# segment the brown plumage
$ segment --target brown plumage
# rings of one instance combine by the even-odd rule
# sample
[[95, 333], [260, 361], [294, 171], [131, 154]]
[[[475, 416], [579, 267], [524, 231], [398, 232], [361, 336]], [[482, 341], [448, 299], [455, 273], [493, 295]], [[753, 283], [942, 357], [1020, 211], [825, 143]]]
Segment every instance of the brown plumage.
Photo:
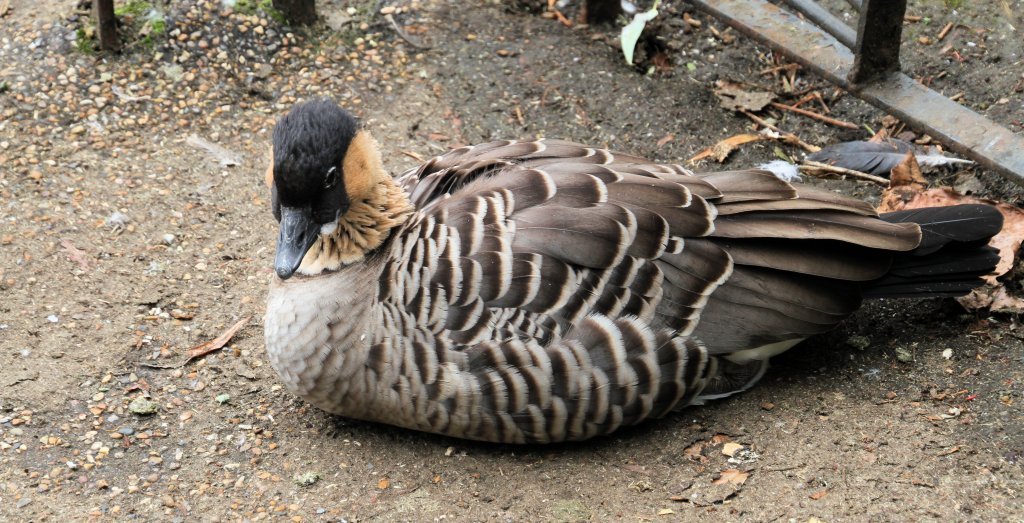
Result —
[[[807, 337], [830, 329], [860, 306], [862, 294], [911, 296], [964, 294], [995, 264], [994, 253], [982, 245], [1002, 226], [999, 213], [983, 206], [963, 206], [929, 214], [880, 219], [869, 205], [814, 188], [789, 184], [759, 170], [693, 174], [681, 167], [561, 141], [501, 141], [453, 150], [394, 180], [383, 171], [374, 144], [348, 114], [326, 101], [296, 107], [275, 129], [273, 177], [275, 212], [282, 220], [275, 281], [271, 285], [265, 326], [270, 360], [291, 392], [332, 413], [466, 438], [519, 443], [586, 439], [701, 401], [745, 390], [762, 375], [768, 358]], [[310, 195], [337, 190], [337, 182], [345, 193], [333, 206]], [[333, 141], [341, 151], [322, 151], [311, 145]]]

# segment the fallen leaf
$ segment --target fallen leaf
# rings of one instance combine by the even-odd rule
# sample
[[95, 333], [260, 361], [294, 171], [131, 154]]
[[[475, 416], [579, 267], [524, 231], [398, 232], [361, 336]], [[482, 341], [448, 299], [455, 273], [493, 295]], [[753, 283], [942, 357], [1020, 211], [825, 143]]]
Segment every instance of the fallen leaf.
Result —
[[712, 156], [717, 161], [721, 163], [736, 149], [740, 146], [749, 143], [769, 139], [771, 137], [761, 134], [738, 134], [722, 140], [710, 147], [703, 150], [688, 160], [691, 164]]
[[444, 134], [438, 133], [429, 133], [428, 139], [434, 141], [442, 141], [442, 142], [451, 140], [450, 136]]
[[65, 238], [60, 241], [62, 247], [68, 255], [68, 259], [78, 264], [83, 271], [89, 271], [92, 260], [87, 255], [85, 251], [75, 247], [70, 239]]
[[251, 316], [247, 316], [228, 329], [215, 339], [204, 343], [190, 349], [186, 353], [186, 359], [181, 363], [174, 365], [159, 365], [147, 363], [141, 363], [141, 365], [152, 368], [161, 368], [165, 369], [178, 368], [183, 366], [195, 359], [206, 355], [224, 347], [231, 339], [251, 318]]
[[763, 91], [749, 90], [745, 88], [741, 84], [725, 80], [716, 81], [716, 88], [714, 93], [724, 108], [735, 111], [744, 111], [757, 112], [761, 110], [771, 103], [775, 97], [773, 93]]
[[728, 435], [719, 433], [713, 436], [711, 440], [712, 444], [717, 445], [730, 441], [731, 437]]
[[669, 515], [674, 514], [674, 511], [671, 509], [666, 509], [668, 508], [664, 509], [658, 510], [657, 514], [658, 516]]
[[720, 472], [720, 477], [712, 482], [714, 485], [726, 484], [741, 485], [746, 481], [749, 476], [748, 472], [743, 471], [736, 469], [727, 469]]
[[663, 137], [664, 138], [659, 139], [655, 146], [659, 147], [663, 146], [667, 143], [670, 142], [675, 139], [675, 135], [673, 134], [668, 134]]
[[383, 478], [378, 481], [377, 485], [377, 489], [384, 490], [390, 487], [390, 482], [388, 478]]
[[827, 495], [829, 491], [826, 489], [819, 491], [814, 493], [809, 496], [812, 500], [819, 500], [826, 496]]
[[725, 455], [730, 457], [734, 456], [735, 453], [743, 448], [743, 445], [733, 442], [725, 443], [721, 451]]
[[890, 181], [890, 187], [906, 187], [917, 192], [927, 189], [928, 181], [924, 178], [917, 160], [913, 153], [909, 151], [904, 154], [902, 161], [891, 168]]
[[704, 462], [708, 461], [708, 458], [704, 456], [702, 452], [706, 444], [704, 441], [699, 441], [684, 449], [683, 454], [684, 457], [694, 461]]

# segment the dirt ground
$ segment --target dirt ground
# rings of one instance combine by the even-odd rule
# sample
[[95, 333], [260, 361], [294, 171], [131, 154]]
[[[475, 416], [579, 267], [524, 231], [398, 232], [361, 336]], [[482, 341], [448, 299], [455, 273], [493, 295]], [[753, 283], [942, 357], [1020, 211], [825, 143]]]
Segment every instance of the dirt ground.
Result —
[[[580, 521], [1024, 521], [1024, 413], [1024, 332], [1014, 316], [966, 312], [951, 300], [871, 303], [835, 332], [812, 339], [777, 359], [765, 379], [750, 392], [583, 444], [523, 447], [471, 443], [328, 416], [283, 392], [265, 358], [261, 324], [276, 232], [262, 178], [272, 122], [297, 100], [328, 94], [356, 111], [383, 144], [390, 170], [397, 173], [458, 143], [542, 135], [588, 142], [677, 162], [724, 138], [753, 129], [749, 120], [720, 108], [712, 92], [715, 80], [730, 79], [772, 90], [788, 103], [817, 88], [836, 118], [879, 130], [886, 115], [801, 71], [788, 94], [781, 75], [761, 72], [785, 62], [677, 1], [663, 2], [662, 14], [649, 31], [635, 68], [623, 63], [614, 28], [566, 27], [525, 1], [399, 2], [391, 16], [405, 31], [400, 37], [374, 2], [328, 1], [318, 7], [329, 23], [308, 34], [290, 30], [258, 10], [228, 9], [226, 4], [177, 0], [156, 6], [166, 19], [166, 31], [111, 57], [78, 48], [85, 19], [69, 0], [12, 0], [0, 23], [0, 518], [7, 521], [127, 520], [216, 521], [271, 519], [278, 521]], [[1024, 132], [1024, 1], [913, 2], [904, 40], [905, 71], [1017, 132]], [[1024, 192], [991, 173], [970, 168], [930, 175], [936, 181], [1019, 205]], [[817, 145], [868, 137], [867, 130], [843, 130], [796, 115], [768, 111], [779, 126]], [[745, 167], [801, 151], [766, 142], [745, 146], [715, 169]], [[244, 325], [225, 348], [175, 369], [189, 349], [211, 340], [242, 319]], [[876, 187], [834, 180], [828, 186], [861, 197], [878, 198]], [[955, 26], [940, 42], [937, 35], [949, 21]]]

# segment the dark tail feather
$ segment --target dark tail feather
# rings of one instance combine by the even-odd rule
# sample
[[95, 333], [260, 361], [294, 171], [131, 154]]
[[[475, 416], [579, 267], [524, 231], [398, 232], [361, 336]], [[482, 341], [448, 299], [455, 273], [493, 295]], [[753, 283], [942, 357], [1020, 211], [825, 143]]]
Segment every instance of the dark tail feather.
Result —
[[913, 222], [919, 224], [922, 230], [922, 243], [912, 251], [896, 254], [888, 274], [868, 284], [863, 291], [866, 298], [884, 298], [962, 296], [984, 283], [981, 277], [993, 271], [999, 259], [997, 250], [987, 245], [989, 239], [1001, 230], [1004, 218], [994, 206], [972, 204], [947, 207], [926, 208], [883, 214], [880, 219], [893, 223]]

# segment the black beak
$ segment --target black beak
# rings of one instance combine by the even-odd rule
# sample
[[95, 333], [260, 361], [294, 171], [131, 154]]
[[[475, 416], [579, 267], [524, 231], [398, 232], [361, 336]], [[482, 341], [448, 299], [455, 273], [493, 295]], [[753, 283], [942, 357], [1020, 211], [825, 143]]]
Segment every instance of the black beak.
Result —
[[290, 278], [298, 268], [307, 252], [318, 238], [321, 226], [312, 217], [312, 210], [308, 208], [298, 208], [281, 206], [280, 232], [277, 247], [275, 262], [275, 269], [277, 274], [282, 280]]

